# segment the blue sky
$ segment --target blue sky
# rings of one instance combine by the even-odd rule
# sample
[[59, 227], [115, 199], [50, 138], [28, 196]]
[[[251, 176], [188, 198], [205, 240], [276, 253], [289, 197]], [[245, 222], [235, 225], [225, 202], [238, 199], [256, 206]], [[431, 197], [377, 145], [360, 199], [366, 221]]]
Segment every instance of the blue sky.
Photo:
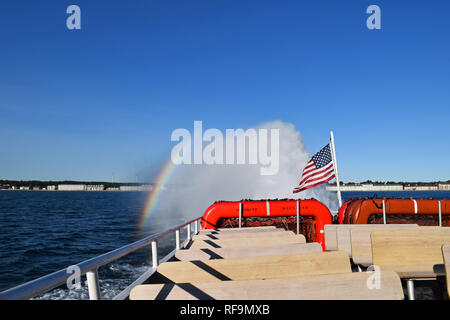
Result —
[[[449, 1], [311, 0], [303, 1], [193, 0], [189, 1], [149, 0], [117, 1], [5, 0], [0, 3], [0, 179], [62, 179], [110, 181], [113, 171], [117, 181], [134, 181], [136, 175], [158, 171], [169, 156], [171, 147], [170, 134], [176, 128], [192, 129], [194, 120], [202, 120], [205, 128], [246, 128], [274, 120], [292, 122], [301, 133], [309, 151], [313, 154], [327, 143], [331, 129], [335, 134], [341, 181], [392, 180], [426, 181], [450, 179], [450, 129], [450, 46]], [[66, 8], [73, 3], [79, 5], [82, 13], [82, 30], [71, 31], [66, 28]], [[366, 8], [372, 4], [380, 5], [382, 30], [366, 29]]]

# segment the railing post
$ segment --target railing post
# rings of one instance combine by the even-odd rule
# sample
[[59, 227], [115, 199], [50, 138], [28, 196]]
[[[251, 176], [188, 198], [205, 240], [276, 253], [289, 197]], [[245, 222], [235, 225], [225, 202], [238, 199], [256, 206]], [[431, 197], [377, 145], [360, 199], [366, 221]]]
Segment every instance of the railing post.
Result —
[[198, 221], [197, 219], [194, 223], [194, 234], [198, 234]]
[[439, 226], [442, 227], [442, 213], [441, 202], [439, 199], [438, 203], [438, 207], [439, 219]]
[[175, 233], [176, 237], [176, 248], [177, 250], [180, 249], [180, 231], [178, 228]]
[[190, 242], [191, 238], [191, 226], [190, 222], [187, 226], [187, 238]]
[[382, 202], [383, 212], [383, 223], [386, 224], [386, 211], [385, 200], [384, 198]]
[[239, 228], [241, 228], [242, 221], [243, 205], [241, 201], [239, 204]]
[[298, 235], [299, 233], [299, 221], [300, 211], [299, 200], [297, 200], [296, 207], [296, 229]]
[[90, 300], [100, 300], [101, 298], [100, 289], [99, 284], [98, 269], [93, 270], [89, 271], [86, 274], [87, 279], [89, 296]]
[[407, 283], [408, 299], [411, 300], [415, 300], [414, 286], [414, 282], [413, 279], [407, 279]]
[[156, 240], [151, 242], [152, 254], [152, 264], [153, 268], [154, 268], [158, 267], [159, 263], [158, 255], [157, 242]]

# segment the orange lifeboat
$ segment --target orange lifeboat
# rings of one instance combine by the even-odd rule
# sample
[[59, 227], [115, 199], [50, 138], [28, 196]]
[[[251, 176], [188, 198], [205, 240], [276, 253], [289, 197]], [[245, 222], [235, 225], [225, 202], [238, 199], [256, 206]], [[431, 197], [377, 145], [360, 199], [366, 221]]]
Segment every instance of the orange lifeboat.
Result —
[[439, 225], [440, 221], [443, 226], [450, 226], [450, 200], [422, 199], [385, 199], [359, 199], [351, 200], [341, 214], [343, 217], [340, 223], [349, 224], [359, 224], [384, 223], [385, 218], [387, 223], [416, 223], [420, 225]]
[[352, 201], [354, 199], [352, 199], [347, 201], [339, 208], [338, 215], [338, 224], [343, 224], [345, 213], [346, 210], [348, 206]]
[[352, 223], [350, 219], [351, 219], [351, 217], [359, 213], [360, 206], [361, 204], [365, 199], [364, 199], [358, 198], [360, 199], [355, 199], [350, 201], [348, 204], [344, 214], [343, 213], [342, 223], [344, 224], [348, 224]]
[[307, 236], [305, 235], [309, 241], [315, 241], [320, 243], [324, 248], [324, 224], [332, 224], [332, 216], [328, 208], [320, 202], [314, 199], [304, 200], [285, 199], [281, 200], [256, 200], [228, 201], [220, 201], [213, 203], [204, 213], [202, 220], [202, 228], [207, 229], [213, 229], [225, 226], [223, 220], [237, 219], [241, 215], [244, 225], [248, 225], [245, 221], [254, 218], [267, 222], [259, 225], [269, 225], [277, 218], [289, 218], [293, 221], [296, 221], [297, 213], [301, 218], [310, 217], [310, 223], [313, 227], [313, 232]]

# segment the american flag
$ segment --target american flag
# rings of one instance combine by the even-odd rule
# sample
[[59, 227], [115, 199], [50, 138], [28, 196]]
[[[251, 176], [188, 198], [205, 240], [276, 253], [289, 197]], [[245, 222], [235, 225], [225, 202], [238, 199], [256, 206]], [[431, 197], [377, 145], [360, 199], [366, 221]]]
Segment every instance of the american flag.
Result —
[[293, 193], [297, 193], [316, 186], [327, 182], [334, 178], [335, 178], [335, 174], [334, 167], [331, 154], [331, 149], [330, 144], [328, 144], [323, 148], [310, 159], [304, 168], [303, 172], [299, 186], [294, 189]]

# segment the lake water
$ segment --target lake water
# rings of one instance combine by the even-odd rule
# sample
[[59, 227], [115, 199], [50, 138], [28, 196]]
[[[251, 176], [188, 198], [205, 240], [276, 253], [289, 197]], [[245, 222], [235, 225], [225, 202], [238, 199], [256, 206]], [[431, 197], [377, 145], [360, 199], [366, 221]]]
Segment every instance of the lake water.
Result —
[[[18, 191], [0, 191], [0, 292], [7, 289], [112, 250], [137, 240], [145, 235], [161, 232], [164, 226], [175, 226], [185, 222], [179, 218], [154, 224], [142, 233], [138, 232], [139, 219], [148, 195], [143, 192], [84, 192]], [[112, 298], [136, 279], [151, 265], [150, 248], [144, 248], [136, 252], [99, 269], [100, 282], [103, 298]], [[407, 197], [446, 199], [450, 199], [450, 191], [408, 192], [343, 192], [343, 201], [352, 198], [377, 196], [382, 197]], [[72, 290], [62, 287], [40, 297], [47, 299], [79, 299], [88, 297], [86, 287], [79, 290]], [[173, 235], [160, 242], [159, 253], [161, 257], [174, 249], [175, 240]], [[185, 238], [186, 234], [182, 232], [181, 237]]]
[[[162, 224], [157, 224], [141, 233], [138, 232], [139, 219], [148, 195], [144, 192], [94, 192], [0, 191], [0, 291], [4, 290], [112, 250], [135, 241], [144, 236], [162, 231]], [[150, 248], [144, 248], [138, 251], [99, 269], [103, 297], [111, 298], [125, 288], [142, 274], [151, 263]], [[87, 298], [87, 289], [69, 292], [63, 288], [46, 295], [45, 298]], [[161, 256], [170, 252], [175, 243], [174, 236], [166, 238], [166, 243], [162, 242], [159, 252]], [[165, 221], [173, 226], [182, 224], [183, 220]]]

